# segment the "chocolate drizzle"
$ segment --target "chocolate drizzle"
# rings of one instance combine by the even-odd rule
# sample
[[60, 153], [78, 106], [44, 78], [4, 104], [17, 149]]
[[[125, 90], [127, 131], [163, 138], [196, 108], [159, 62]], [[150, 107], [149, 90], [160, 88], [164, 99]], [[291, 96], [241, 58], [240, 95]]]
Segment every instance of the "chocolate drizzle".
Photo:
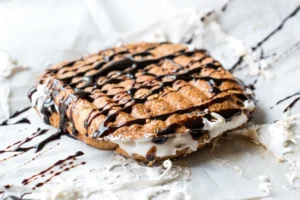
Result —
[[253, 83], [251, 84], [245, 85], [245, 88], [248, 88], [253, 91], [256, 89], [255, 86], [258, 80], [259, 79], [255, 79]]
[[[18, 141], [8, 146], [3, 150], [0, 150], [0, 154], [2, 154], [6, 152], [26, 152], [32, 149], [36, 149], [36, 151], [40, 151], [38, 150], [42, 149], [37, 146], [23, 147], [21, 146], [29, 142], [35, 138], [46, 133], [49, 130], [44, 130], [38, 129], [37, 132], [33, 133], [31, 136], [27, 137], [23, 140]], [[16, 157], [18, 155], [17, 153]]]
[[205, 14], [205, 15], [200, 18], [200, 21], [204, 22], [204, 20], [205, 22], [207, 18], [212, 15], [215, 11], [210, 11]]
[[8, 124], [8, 120], [5, 121], [0, 124], [0, 126], [10, 125], [21, 124], [25, 124], [23, 123], [27, 124], [31, 124], [29, 120], [26, 118], [24, 118], [12, 124]]
[[[72, 166], [68, 167], [67, 167], [63, 169], [63, 166], [66, 166], [66, 164], [59, 168], [64, 170], [60, 171], [59, 171], [55, 173], [52, 171], [51, 171], [53, 175], [49, 178], [43, 182], [41, 182], [35, 185], [35, 188], [34, 186], [33, 190], [38, 187], [42, 187], [45, 184], [51, 181], [52, 179], [53, 178], [59, 175], [72, 169], [80, 165], [85, 165], [86, 163], [87, 162], [82, 162], [78, 164], [71, 165], [72, 164], [74, 163], [72, 162], [68, 163], [69, 164]], [[45, 175], [41, 175], [42, 177]]]
[[[126, 126], [134, 124], [144, 124], [146, 119], [138, 119], [130, 121], [118, 126], [112, 127], [108, 127], [108, 123], [115, 120], [118, 113], [123, 112], [130, 112], [133, 106], [139, 103], [145, 103], [148, 97], [163, 90], [166, 86], [172, 86], [176, 80], [182, 80], [189, 81], [197, 79], [200, 80], [205, 80], [212, 87], [211, 92], [217, 94], [221, 92], [217, 87], [221, 85], [225, 81], [237, 82], [233, 79], [218, 79], [211, 77], [201, 77], [197, 75], [193, 75], [194, 73], [198, 73], [202, 70], [203, 66], [179, 74], [162, 76], [158, 76], [154, 79], [158, 80], [162, 80], [164, 78], [172, 79], [169, 81], [161, 82], [158, 88], [152, 89], [149, 94], [142, 98], [134, 98], [134, 92], [141, 88], [150, 88], [145, 86], [138, 88], [133, 88], [126, 93], [131, 94], [131, 99], [132, 99], [130, 104], [126, 103], [126, 106], [112, 114], [108, 115], [104, 121], [100, 126], [99, 130], [95, 132], [94, 137], [103, 136], [123, 126]], [[134, 66], [135, 69], [142, 68], [150, 64], [155, 63], [163, 59], [167, 59], [168, 62], [170, 62], [170, 59], [175, 57], [176, 53], [174, 54], [157, 59], [147, 60], [137, 62], [132, 59], [127, 58], [123, 61], [118, 61], [117, 64], [110, 65], [117, 69], [124, 69], [124, 62], [128, 65]], [[179, 55], [191, 55], [196, 52], [178, 52]], [[211, 63], [204, 66], [207, 67], [217, 69], [218, 67]], [[133, 73], [135, 70], [130, 74], [126, 74], [130, 77], [134, 77]], [[169, 116], [175, 113], [171, 113], [167, 115]], [[182, 69], [182, 66], [179, 66], [179, 69]], [[86, 123], [87, 127], [90, 123]], [[167, 127], [168, 131], [171, 127]], [[157, 119], [159, 116], [156, 116]], [[121, 66], [117, 65], [120, 64]]]
[[[26, 199], [22, 198], [26, 195], [31, 194], [32, 193], [25, 193], [23, 194], [19, 197], [15, 196], [8, 196], [7, 199], [9, 197], [9, 199], [16, 200], [35, 200], [33, 199]], [[1, 195], [1, 191], [0, 193]]]
[[[64, 159], [58, 161], [53, 164], [53, 165], [37, 174], [34, 175], [28, 178], [23, 180], [22, 183], [23, 185], [27, 185], [32, 182], [36, 180], [37, 178], [42, 177], [46, 175], [46, 173], [55, 174], [52, 176], [44, 182], [39, 183], [35, 186], [38, 187], [40, 187], [51, 180], [53, 177], [58, 175], [62, 173], [61, 171], [59, 172], [54, 173], [53, 169], [59, 166], [61, 166], [64, 164], [68, 161], [73, 160], [80, 156], [84, 155], [84, 153], [80, 151], [78, 151], [73, 155], [69, 156]], [[76, 165], [73, 166], [68, 168], [63, 169], [63, 171], [67, 171], [76, 166], [78, 166]], [[78, 165], [82, 164], [85, 164], [85, 162], [83, 162], [79, 164]], [[66, 166], [65, 164], [64, 166]]]
[[[125, 71], [119, 75], [127, 75], [125, 76], [135, 78], [134, 74], [137, 70], [142, 69], [151, 64], [156, 64], [160, 62], [164, 59], [172, 59], [176, 57], [181, 55], [185, 55], [187, 56], [192, 55], [197, 52], [190, 52], [180, 51], [176, 53], [157, 58], [152, 59], [140, 60], [135, 60], [134, 58], [137, 54], [132, 55], [119, 60], [110, 62], [105, 65], [103, 63], [103, 68], [100, 68], [95, 74], [88, 76], [83, 77], [83, 81], [86, 83], [78, 89], [83, 89], [89, 86], [93, 86], [95, 79], [99, 77], [100, 76], [104, 76], [110, 72], [114, 70], [121, 70]], [[94, 86], [99, 89], [106, 84], [111, 83], [117, 83], [123, 81], [124, 79], [115, 78], [111, 78], [102, 84]], [[160, 79], [164, 78], [164, 76], [159, 76], [156, 78]], [[203, 53], [203, 50], [198, 50], [198, 51]], [[129, 67], [129, 71], [124, 70]]]
[[24, 124], [31, 124], [31, 122], [26, 118], [24, 118], [12, 124], [8, 124], [7, 122], [9, 122], [7, 120], [5, 121], [1, 124], [0, 125], [1, 126], [9, 125]]
[[229, 1], [230, 0], [226, 1], [226, 3], [222, 6], [221, 11], [224, 12], [226, 11], [229, 3]]
[[160, 136], [162, 137], [154, 137], [151, 141], [156, 144], [161, 144], [165, 143], [168, 139], [168, 137], [164, 137]]
[[1, 150], [0, 149], [0, 154], [2, 154], [10, 152], [15, 152], [15, 154], [1, 160], [0, 161], [0, 162], [10, 159], [8, 158], [16, 157], [23, 154], [24, 153], [28, 152], [30, 150], [35, 149], [35, 152], [38, 152], [42, 150], [45, 146], [47, 144], [52, 141], [60, 138], [61, 134], [62, 133], [56, 133], [51, 135], [45, 139], [41, 141], [35, 145], [26, 147], [24, 147], [22, 146], [31, 141], [35, 138], [45, 134], [48, 130], [47, 129], [41, 130], [42, 129], [37, 129], [37, 131], [32, 134], [24, 139], [16, 142], [6, 147], [5, 149]]
[[12, 185], [8, 185], [10, 184], [6, 185], [3, 187], [7, 189], [11, 188]]
[[[7, 196], [3, 199], [8, 200], [35, 200], [33, 199], [26, 199], [22, 198], [26, 195], [31, 194], [32, 193], [25, 193], [23, 194], [19, 197], [11, 195], [9, 196]], [[5, 192], [4, 191], [0, 191], [0, 194], [4, 194]]]
[[[279, 31], [283, 28], [287, 21], [293, 17], [298, 13], [300, 9], [300, 5], [298, 5], [289, 15], [285, 17], [281, 23], [272, 31], [267, 35], [253, 47], [252, 48], [253, 53], [255, 51], [259, 48], [273, 36]], [[245, 56], [240, 56], [238, 60], [229, 70], [229, 71], [233, 72], [237, 67], [238, 66], [243, 62]], [[225, 8], [226, 10], [226, 7]]]
[[[293, 97], [298, 96], [299, 96], [299, 97], [298, 97], [291, 102], [284, 110], [283, 112], [285, 112], [292, 108], [300, 99], [300, 93], [300, 92], [295, 92], [297, 93], [288, 96], [278, 101], [276, 104], [277, 105]], [[271, 108], [273, 108], [272, 106]]]
[[12, 124], [8, 123], [9, 120], [16, 117], [25, 112], [29, 110], [31, 107], [28, 107], [24, 108], [24, 109], [20, 111], [16, 111], [8, 120], [6, 120], [0, 124], [0, 126], [11, 125], [25, 123], [30, 124], [30, 122], [27, 118], [23, 118], [16, 122]]
[[229, 70], [231, 72], [233, 72], [243, 61], [245, 56], [243, 55], [244, 56], [240, 56], [237, 61]]
[[44, 123], [45, 123], [50, 125], [50, 121], [49, 117], [51, 116], [51, 113], [55, 112], [55, 106], [52, 98], [49, 97], [45, 100], [40, 112], [44, 115], [44, 119], [43, 117]]
[[193, 129], [189, 130], [189, 132], [194, 140], [197, 140], [203, 136], [203, 134], [209, 132], [206, 130], [202, 130], [202, 128], [197, 128], [199, 129]]
[[37, 152], [43, 149], [45, 145], [52, 141], [59, 139], [60, 139], [60, 138], [62, 134], [61, 132], [59, 132], [52, 134], [52, 135], [45, 139], [40, 142], [36, 145], [33, 147], [36, 149], [36, 153]]
[[241, 112], [241, 110], [239, 109], [226, 109], [228, 110], [223, 110], [216, 112], [223, 117], [226, 121], [229, 121], [234, 117], [240, 114]]
[[32, 98], [32, 96], [36, 91], [37, 93], [37, 89], [34, 87], [32, 87], [28, 92], [28, 97], [30, 100], [31, 102]]
[[176, 133], [176, 129], [180, 127], [180, 125], [176, 123], [173, 123], [169, 125], [165, 128], [161, 130], [158, 130], [157, 133], [158, 136], [171, 134], [175, 134]]
[[258, 48], [268, 40], [275, 34], [282, 29], [285, 24], [289, 19], [293, 17], [298, 13], [300, 9], [300, 5], [296, 7], [288, 16], [284, 18], [282, 22], [272, 31], [265, 37], [253, 47], [252, 48], [253, 52], [254, 51]]
[[[119, 52], [114, 52], [102, 60], [95, 64], [92, 70], [97, 70], [93, 73], [86, 72], [82, 79], [78, 79], [75, 81], [74, 77], [59, 79], [64, 83], [64, 87], [69, 87], [74, 88], [75, 92], [66, 96], [59, 101], [58, 107], [60, 116], [59, 129], [58, 134], [52, 137], [59, 137], [60, 133], [66, 133], [69, 124], [72, 129], [72, 135], [77, 136], [77, 132], [75, 127], [72, 114], [76, 103], [78, 99], [84, 99], [92, 103], [97, 98], [104, 96], [111, 98], [115, 98], [115, 100], [109, 100], [102, 108], [91, 110], [84, 122], [84, 128], [87, 130], [95, 118], [101, 115], [106, 115], [106, 117], [100, 125], [98, 130], [93, 133], [93, 138], [103, 137], [113, 132], [122, 127], [137, 124], [144, 125], [149, 120], [165, 120], [173, 114], [186, 114], [192, 111], [206, 110], [212, 101], [180, 110], [156, 116], [131, 120], [115, 125], [111, 125], [116, 119], [121, 112], [130, 113], [135, 105], [147, 102], [149, 98], [156, 94], [163, 93], [167, 87], [172, 87], [180, 81], [205, 81], [211, 89], [208, 91], [215, 96], [223, 92], [219, 87], [225, 82], [229, 82], [239, 84], [234, 78], [215, 78], [211, 76], [200, 76], [201, 71], [209, 69], [217, 70], [222, 68], [218, 61], [214, 61], [204, 64], [200, 63], [205, 59], [209, 57], [205, 50], [200, 50], [190, 51], [183, 49], [173, 53], [159, 57], [155, 57], [150, 50], [157, 48], [160, 44], [151, 47], [142, 52], [132, 53], [126, 49]], [[132, 80], [132, 87], [125, 91], [124, 90], [116, 94], [112, 95], [104, 88], [107, 84], [117, 84], [127, 80]], [[149, 71], [149, 66], [153, 64], [160, 66], [167, 62], [177, 68], [173, 72], [163, 75], [155, 75]], [[182, 125], [174, 123], [161, 130], [157, 130], [157, 136], [163, 136], [176, 133], [176, 129]], [[176, 57], [183, 56], [193, 57], [198, 53], [203, 54], [201, 58], [195, 59], [191, 61], [183, 66], [174, 61]], [[54, 111], [51, 107], [53, 106], [53, 100], [45, 101], [42, 112], [46, 117], [48, 123], [49, 118]], [[203, 134], [201, 130], [203, 126], [197, 126], [189, 127], [193, 138], [198, 138]], [[138, 74], [152, 77], [151, 81], [137, 82]], [[135, 96], [140, 89], [147, 89], [149, 92], [139, 97]], [[100, 90], [102, 94], [95, 98], [91, 97], [95, 90]], [[49, 73], [57, 73], [61, 68], [48, 70]], [[160, 141], [154, 139], [154, 142], [164, 142], [168, 139], [160, 139]], [[54, 97], [60, 92], [56, 89], [53, 93]], [[121, 107], [113, 112], [109, 112], [115, 107]], [[79, 72], [75, 77], [79, 77], [84, 74]], [[242, 91], [240, 87], [230, 89]], [[72, 103], [69, 115], [66, 113]], [[123, 89], [123, 87], [118, 86], [113, 89]], [[91, 88], [91, 92], [87, 92], [86, 88]], [[185, 86], [180, 86], [178, 90], [182, 89]], [[221, 97], [222, 101], [227, 99]], [[126, 97], [128, 100], [122, 100]], [[109, 74], [114, 71], [116, 73]], [[240, 96], [236, 95], [237, 99]], [[117, 102], [124, 101], [121, 103]]]
[[23, 199], [16, 196], [8, 196], [7, 198], [14, 200], [25, 200], [27, 199]]
[[[103, 134], [107, 134], [116, 130], [121, 127], [125, 126], [129, 126], [133, 124], [145, 124], [147, 120], [152, 119], [161, 120], [165, 120], [170, 116], [174, 114], [185, 114], [191, 112], [191, 111], [204, 110], [208, 107], [204, 103], [203, 105], [197, 106], [193, 106], [186, 109], [179, 110], [169, 113], [156, 116], [147, 118], [143, 118], [132, 120], [116, 126], [107, 126], [106, 123], [112, 121], [120, 111], [125, 110], [129, 107], [131, 107], [131, 105], [120, 110], [115, 112], [115, 113], [108, 115], [104, 121], [100, 126], [99, 130], [95, 132], [93, 137], [98, 138], [96, 137], [103, 136]], [[175, 130], [176, 124], [172, 124], [162, 130], [157, 132], [158, 135], [164, 135], [174, 133], [172, 134], [176, 133]], [[212, 101], [219, 101], [221, 100], [217, 99]], [[221, 99], [223, 102], [227, 99]]]

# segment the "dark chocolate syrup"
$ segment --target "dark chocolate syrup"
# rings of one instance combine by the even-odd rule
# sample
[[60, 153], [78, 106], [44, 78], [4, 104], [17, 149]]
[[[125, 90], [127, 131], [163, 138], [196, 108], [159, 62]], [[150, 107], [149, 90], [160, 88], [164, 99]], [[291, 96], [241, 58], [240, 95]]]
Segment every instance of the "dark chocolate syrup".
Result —
[[231, 72], [233, 72], [243, 61], [245, 56], [243, 55], [244, 56], [240, 56], [237, 61], [229, 70]]
[[[20, 197], [14, 196], [12, 195], [5, 198], [5, 199], [12, 200], [35, 200], [33, 199], [26, 199], [22, 198], [26, 195], [27, 195], [32, 193], [26, 193], [22, 194]], [[1, 195], [1, 190], [0, 193]]]
[[300, 5], [299, 5], [295, 8], [297, 9], [294, 9], [292, 13], [290, 13], [287, 17], [286, 16], [283, 20], [279, 25], [264, 38], [253, 47], [252, 48], [253, 52], [254, 51], [258, 48], [268, 40], [275, 34], [282, 29], [287, 21], [293, 17], [298, 13], [300, 9]]
[[28, 107], [24, 108], [24, 109], [20, 111], [16, 111], [11, 117], [12, 118], [16, 117], [30, 109], [32, 107]]
[[45, 100], [40, 112], [44, 115], [44, 119], [43, 117], [44, 123], [45, 123], [49, 125], [50, 125], [50, 121], [49, 117], [51, 116], [51, 113], [55, 112], [55, 106], [54, 102], [52, 98], [49, 97]]
[[[36, 187], [41, 187], [45, 184], [49, 182], [55, 177], [74, 168], [80, 165], [84, 165], [87, 163], [85, 162], [80, 162], [82, 163], [71, 165], [73, 166], [67, 167], [65, 168], [61, 171], [56, 172], [56, 173], [52, 172], [52, 174], [54, 173], [54, 175], [53, 175], [49, 178], [43, 182], [41, 182], [35, 185], [36, 186], [32, 189], [38, 188]], [[72, 164], [72, 162], [68, 163], [71, 164]], [[59, 168], [61, 169], [64, 167]], [[66, 166], [65, 164], [64, 166]]]
[[174, 134], [176, 133], [176, 129], [180, 127], [180, 125], [176, 123], [172, 123], [174, 124], [171, 124], [165, 128], [161, 130], [158, 130], [157, 133], [158, 136], [170, 134]]
[[[28, 178], [23, 180], [22, 183], [23, 185], [27, 185], [33, 181], [40, 177], [43, 177], [47, 172], [51, 172], [54, 168], [64, 164], [69, 161], [75, 159], [80, 156], [84, 155], [84, 153], [80, 151], [78, 151], [73, 155], [69, 156], [66, 158], [58, 161], [48, 168], [44, 170], [39, 173], [32, 176]], [[38, 187], [39, 187], [43, 185], [45, 183], [40, 183], [35, 186]], [[48, 182], [52, 179], [50, 177], [50, 180], [48, 179], [45, 181]], [[53, 175], [56, 176], [60, 174], [61, 172], [58, 174], [57, 175], [58, 171], [57, 173]], [[71, 168], [67, 169], [67, 168], [63, 170], [66, 171], [67, 171]], [[54, 171], [53, 172], [54, 174]]]
[[248, 88], [253, 91], [254, 90], [256, 89], [255, 86], [258, 80], [259, 79], [255, 79], [253, 83], [245, 86], [247, 88]]
[[25, 200], [27, 199], [23, 199], [19, 197], [15, 196], [8, 196], [7, 198], [10, 200], [10, 199], [13, 200]]
[[154, 137], [151, 141], [156, 144], [161, 144], [165, 143], [168, 139], [168, 137], [164, 137], [160, 136], [161, 137]]
[[60, 138], [62, 134], [61, 132], [57, 132], [53, 134], [47, 138], [43, 140], [33, 147], [37, 150], [35, 151], [38, 152], [43, 149], [45, 145], [52, 141], [59, 139], [60, 139]]
[[[44, 134], [49, 130], [42, 130], [38, 129], [37, 132], [33, 133], [31, 136], [27, 137], [23, 140], [14, 143], [14, 144], [7, 146], [4, 150], [0, 150], [0, 154], [2, 154], [8, 152], [16, 152], [16, 154], [14, 154], [8, 157], [1, 160], [0, 161], [0, 162], [5, 161], [11, 158], [16, 157], [25, 153], [32, 149], [35, 149], [35, 152], [38, 152], [42, 150], [46, 144], [47, 144], [52, 141], [60, 138], [61, 134], [62, 133], [56, 133], [51, 135], [37, 144], [33, 146], [26, 147], [22, 147], [22, 146], [35, 138]], [[37, 156], [32, 159], [33, 160], [35, 160], [40, 154], [37, 155]]]
[[5, 184], [4, 188], [9, 189], [10, 189], [12, 185], [8, 185], [10, 184], [6, 185]]
[[[13, 124], [9, 124], [8, 121], [11, 119], [16, 117], [30, 109], [32, 107], [28, 107], [24, 108], [24, 109], [20, 111], [16, 111], [8, 120], [6, 120], [0, 124], [0, 126], [10, 125], [14, 125]], [[22, 118], [22, 119], [14, 123], [14, 124], [18, 124], [25, 123], [30, 124], [30, 121], [26, 118]]]
[[[277, 27], [266, 36], [253, 47], [252, 48], [253, 53], [255, 51], [271, 38], [274, 35], [283, 28], [286, 22], [293, 17], [298, 13], [300, 9], [300, 5], [299, 5], [286, 17], [283, 20]], [[238, 66], [243, 62], [244, 58], [244, 56], [240, 56], [238, 60], [229, 70], [229, 71], [233, 72], [236, 68]], [[226, 7], [225, 8], [226, 10]]]
[[200, 21], [205, 22], [203, 21], [207, 21], [205, 20], [214, 13], [214, 11], [210, 11], [208, 12], [203, 16], [200, 18]]
[[[0, 150], [0, 154], [2, 154], [6, 152], [26, 152], [32, 149], [36, 149], [36, 151], [40, 151], [38, 150], [42, 149], [37, 146], [23, 147], [21, 146], [27, 143], [33, 139], [41, 135], [45, 134], [48, 130], [44, 130], [38, 129], [37, 132], [33, 133], [31, 136], [27, 137], [23, 140], [21, 140], [10, 145], [5, 148], [4, 150]], [[21, 154], [17, 154], [13, 157], [20, 155]]]
[[197, 140], [203, 136], [205, 132], [206, 133], [209, 131], [203, 130], [199, 128], [200, 129], [193, 129], [189, 130], [189, 132], [192, 137], [192, 139]]
[[[14, 196], [12, 196], [12, 195], [5, 198], [5, 199], [14, 200], [35, 200], [33, 199], [26, 199], [22, 198], [26, 195], [31, 194], [32, 193], [26, 193], [22, 194], [20, 197]], [[0, 193], [1, 195], [1, 190]], [[3, 192], [4, 194], [4, 191]]]
[[223, 117], [226, 121], [229, 121], [234, 117], [238, 115], [242, 112], [240, 109], [227, 109], [225, 110], [218, 111], [215, 113], [217, 113]]
[[30, 193], [25, 193], [21, 195], [21, 199], [23, 199], [23, 197], [29, 194], [32, 194]]
[[[141, 125], [145, 124], [148, 119], [165, 120], [170, 116], [174, 114], [185, 114], [191, 112], [189, 111], [198, 110], [205, 110], [207, 107], [206, 103], [202, 105], [198, 106], [193, 106], [186, 109], [179, 110], [169, 113], [156, 116], [147, 118], [143, 118], [132, 120], [116, 126], [107, 126], [107, 124], [106, 123], [114, 120], [118, 113], [122, 111], [132, 107], [131, 105], [123, 108], [123, 109], [117, 111], [112, 114], [108, 115], [104, 121], [100, 126], [99, 130], [94, 133], [93, 137], [97, 138], [97, 137], [105, 135], [116, 130], [121, 127], [125, 126], [129, 126], [133, 124], [141, 124]], [[161, 135], [173, 133], [175, 124], [174, 126], [172, 123], [171, 127], [166, 127], [163, 131], [159, 131], [158, 134]], [[217, 101], [220, 99], [215, 99], [217, 100], [213, 100], [213, 101]], [[222, 99], [220, 100], [224, 101], [227, 99]], [[172, 130], [169, 132], [165, 130], [167, 130]]]
[[24, 118], [12, 124], [8, 124], [8, 122], [7, 124], [8, 120], [4, 121], [1, 125], [0, 123], [0, 126], [10, 125], [21, 124], [31, 124], [31, 122], [26, 118]]
[[[11, 169], [11, 171], [22, 167], [25, 166], [34, 161], [42, 155], [47, 152], [53, 149], [55, 146], [52, 147], [40, 153], [35, 156], [30, 160], [29, 161], [22, 164], [16, 167]], [[1, 178], [7, 174], [5, 173], [4, 175], [3, 173], [0, 177]], [[60, 144], [58, 143], [56, 146], [57, 146]], [[1, 163], [1, 159], [0, 161]]]
[[183, 43], [190, 44], [193, 42], [195, 35], [193, 35], [188, 38], [190, 39], [188, 39]]
[[36, 91], [37, 93], [37, 91], [36, 87], [32, 87], [28, 92], [28, 97], [30, 100], [31, 102], [32, 98], [32, 96]]
[[224, 12], [226, 11], [229, 3], [229, 1], [228, 1], [222, 6], [221, 11]]
[[[158, 75], [157, 79], [168, 78], [173, 80], [165, 82], [160, 83], [160, 87], [154, 88], [156, 89], [151, 90], [151, 92], [143, 98], [137, 99], [138, 98], [133, 98], [134, 95], [130, 91], [129, 93], [132, 97], [132, 103], [129, 105], [107, 116], [103, 123], [101, 125], [98, 131], [95, 132], [94, 137], [98, 137], [108, 132], [116, 130], [115, 128], [118, 128], [122, 126], [114, 127], [107, 127], [108, 123], [114, 120], [118, 113], [126, 111], [131, 111], [132, 107], [137, 103], [144, 103], [147, 99], [150, 96], [163, 90], [166, 86], [170, 86], [177, 80], [181, 80], [190, 81], [195, 79], [202, 80], [206, 80], [207, 82], [212, 88], [211, 92], [217, 94], [221, 92], [221, 91], [216, 87], [221, 85], [224, 81], [231, 81], [236, 82], [236, 80], [230, 79], [218, 79], [211, 77], [203, 77], [192, 75], [192, 73], [194, 73], [198, 72], [202, 70], [202, 66], [194, 69], [180, 74], [164, 76], [160, 77]], [[135, 120], [125, 123], [127, 124], [123, 124], [123, 126], [130, 125], [134, 123], [141, 124], [145, 123], [145, 119], [137, 119], [139, 120]], [[135, 89], [135, 91], [138, 89], [148, 87], [146, 86], [142, 86], [142, 87]], [[213, 63], [209, 65], [206, 65], [211, 68], [212, 68]], [[214, 68], [218, 68], [216, 67], [214, 66]], [[186, 52], [189, 53], [191, 52]]]
[[99, 113], [95, 115], [97, 116], [93, 116], [91, 119], [92, 112], [93, 113], [97, 110], [91, 110], [88, 116], [84, 122], [84, 126], [86, 130], [90, 125], [93, 119], [102, 114]]
[[[290, 95], [278, 101], [276, 104], [277, 105], [295, 96], [299, 96], [299, 97], [298, 97], [291, 102], [284, 110], [283, 112], [285, 112], [292, 108], [300, 99], [300, 93], [300, 92], [297, 92], [297, 93]], [[273, 108], [272, 106], [271, 108]]]
[[[197, 140], [206, 132], [208, 131], [203, 130], [204, 126], [203, 119], [199, 119], [196, 117], [197, 118], [193, 118], [189, 119], [186, 123], [186, 126], [189, 130], [190, 135], [191, 135], [194, 140]], [[207, 114], [205, 115], [204, 116], [204, 117], [210, 119], [211, 117], [206, 115], [209, 115]]]

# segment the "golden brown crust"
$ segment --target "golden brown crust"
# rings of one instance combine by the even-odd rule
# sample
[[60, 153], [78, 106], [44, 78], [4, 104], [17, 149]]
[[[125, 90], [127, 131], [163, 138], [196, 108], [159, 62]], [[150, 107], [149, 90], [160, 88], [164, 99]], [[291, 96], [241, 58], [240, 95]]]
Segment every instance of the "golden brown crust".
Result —
[[[50, 98], [54, 101], [55, 106], [60, 109], [60, 115], [53, 109], [48, 113], [49, 123], [61, 129], [63, 124], [66, 130], [73, 136], [96, 148], [105, 149], [116, 149], [119, 154], [127, 155], [118, 145], [106, 140], [106, 136], [115, 137], [125, 137], [132, 140], [143, 138], [146, 133], [155, 137], [171, 126], [176, 125], [172, 130], [175, 134], [182, 134], [191, 129], [195, 128], [195, 123], [208, 114], [204, 111], [222, 113], [228, 117], [228, 113], [224, 114], [224, 111], [230, 111], [231, 114], [237, 111], [244, 112], [243, 103], [247, 98], [239, 82], [215, 60], [202, 50], [189, 51], [185, 45], [178, 44], [138, 43], [105, 50], [76, 61], [64, 62], [53, 66], [37, 79], [36, 87], [41, 84], [46, 84], [50, 94]], [[185, 155], [186, 151], [182, 150], [177, 156]], [[139, 159], [140, 155], [134, 155], [135, 159]], [[131, 105], [135, 98], [136, 102]], [[85, 93], [76, 92], [79, 90]], [[110, 64], [115, 66], [110, 68]], [[65, 115], [61, 114], [65, 111]]]

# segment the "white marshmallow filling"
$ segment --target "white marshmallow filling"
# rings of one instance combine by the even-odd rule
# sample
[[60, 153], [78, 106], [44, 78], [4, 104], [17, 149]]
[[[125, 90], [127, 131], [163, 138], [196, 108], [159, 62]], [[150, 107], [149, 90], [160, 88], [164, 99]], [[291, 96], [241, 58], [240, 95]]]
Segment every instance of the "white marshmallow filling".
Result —
[[242, 112], [238, 115], [234, 116], [231, 120], [226, 122], [224, 118], [220, 115], [216, 113], [211, 113], [212, 116], [216, 118], [216, 121], [211, 122], [205, 118], [203, 120], [204, 125], [203, 130], [207, 130], [209, 135], [210, 136], [208, 140], [201, 141], [193, 139], [190, 133], [177, 134], [174, 136], [167, 139], [165, 143], [159, 144], [152, 142], [152, 137], [134, 140], [130, 140], [128, 141], [120, 139], [116, 139], [110, 138], [110, 142], [111, 141], [118, 144], [120, 148], [126, 151], [132, 158], [133, 154], [137, 154], [146, 158], [149, 150], [155, 146], [156, 150], [155, 156], [158, 157], [175, 156], [178, 151], [188, 148], [187, 153], [193, 152], [197, 150], [199, 146], [209, 143], [213, 139], [219, 136], [226, 131], [231, 130], [237, 128], [243, 124], [247, 122], [248, 118], [247, 115]]

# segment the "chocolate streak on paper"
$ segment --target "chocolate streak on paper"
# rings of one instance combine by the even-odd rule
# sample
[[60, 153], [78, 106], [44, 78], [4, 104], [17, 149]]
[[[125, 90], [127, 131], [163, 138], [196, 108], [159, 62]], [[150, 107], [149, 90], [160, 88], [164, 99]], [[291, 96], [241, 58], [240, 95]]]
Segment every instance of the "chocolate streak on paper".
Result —
[[[253, 47], [252, 48], [253, 53], [255, 51], [271, 38], [274, 35], [283, 28], [287, 21], [293, 17], [298, 13], [300, 9], [300, 5], [299, 5], [286, 17], [283, 20], [277, 27], [266, 36]], [[244, 56], [241, 56], [238, 60], [229, 70], [229, 71], [233, 72], [236, 68], [238, 66], [243, 62], [244, 58]]]
[[[298, 96], [299, 96], [299, 97], [298, 97], [291, 102], [284, 110], [283, 112], [285, 112], [292, 108], [300, 99], [300, 93], [300, 92], [295, 92], [297, 93], [288, 96], [280, 100], [275, 104], [278, 105], [283, 102], [293, 97]], [[273, 108], [272, 106], [271, 109]]]

